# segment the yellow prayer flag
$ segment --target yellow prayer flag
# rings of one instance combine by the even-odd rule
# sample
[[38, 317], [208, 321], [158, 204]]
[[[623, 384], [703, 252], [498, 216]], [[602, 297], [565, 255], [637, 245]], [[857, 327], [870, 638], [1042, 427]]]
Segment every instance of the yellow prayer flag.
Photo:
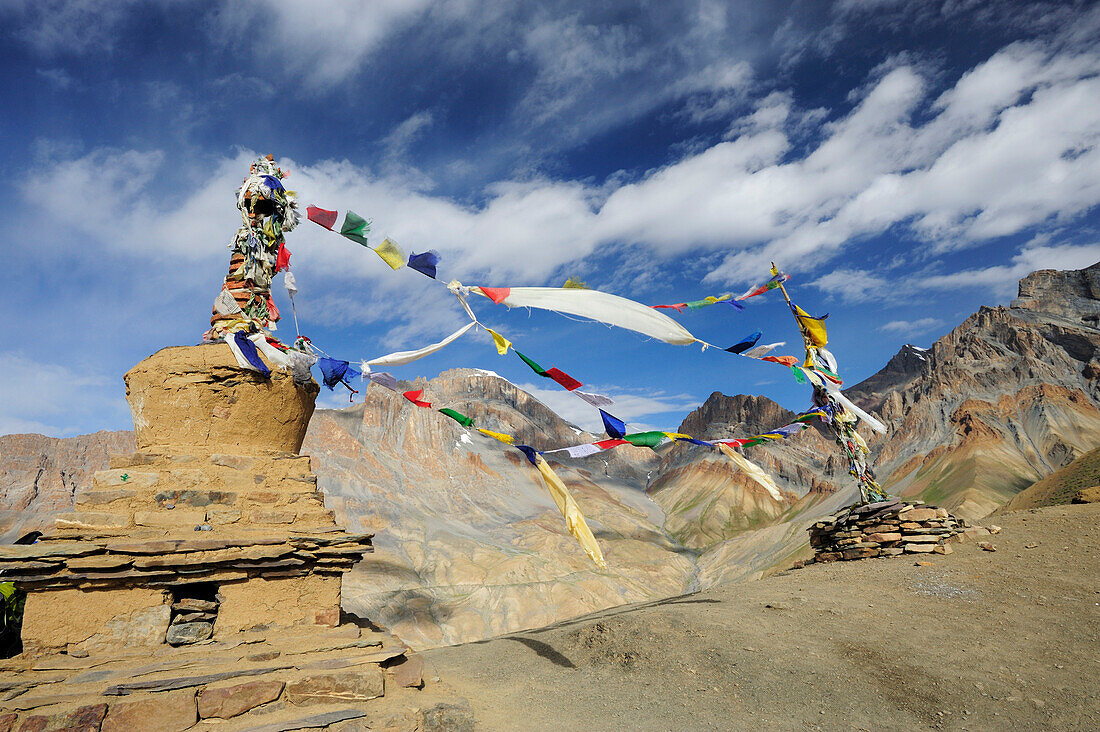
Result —
[[506, 355], [509, 348], [513, 345], [510, 341], [492, 329], [486, 328], [486, 329], [491, 335], [494, 341], [494, 343], [500, 355]]
[[815, 318], [811, 316], [798, 306], [794, 305], [796, 316], [802, 326], [812, 345], [816, 347], [824, 347], [827, 343], [827, 335], [823, 319]]
[[405, 265], [405, 257], [403, 253], [393, 241], [387, 238], [373, 250], [395, 271]]
[[690, 439], [691, 435], [676, 433], [663, 432], [663, 434], [670, 439], [682, 438], [686, 438]]
[[479, 432], [489, 437], [491, 437], [506, 444], [512, 445], [514, 443], [514, 439], [512, 436], [495, 432], [481, 428], [476, 428]]
[[580, 544], [590, 559], [601, 569], [606, 569], [607, 565], [600, 548], [586, 522], [580, 508], [567, 489], [565, 485], [542, 457], [538, 456], [536, 467], [543, 476], [552, 497], [566, 521], [567, 527], [570, 533]]
[[731, 447], [723, 443], [716, 443], [719, 449], [753, 480], [765, 488], [776, 501], [782, 501], [782, 496], [777, 486], [772, 480], [762, 469], [738, 453]]

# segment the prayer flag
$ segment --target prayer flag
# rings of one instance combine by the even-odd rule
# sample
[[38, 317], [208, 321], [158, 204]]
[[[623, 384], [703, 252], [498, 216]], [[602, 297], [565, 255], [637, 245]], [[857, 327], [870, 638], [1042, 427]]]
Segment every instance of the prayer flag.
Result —
[[603, 395], [576, 390], [573, 390], [573, 393], [594, 407], [599, 408], [614, 405], [613, 400]]
[[370, 231], [371, 222], [348, 210], [345, 214], [344, 220], [339, 233], [343, 236], [364, 246], [368, 246], [367, 235]]
[[666, 439], [663, 432], [654, 431], [640, 433], [628, 434], [622, 438], [634, 446], [655, 448], [659, 445]]
[[291, 254], [290, 250], [286, 247], [284, 242], [280, 242], [279, 248], [276, 261], [276, 266], [275, 273], [289, 269], [289, 262]]
[[496, 432], [481, 428], [476, 428], [478, 432], [502, 442], [511, 445], [515, 442], [512, 436]]
[[473, 419], [450, 408], [442, 408], [437, 410], [466, 427], [470, 427], [474, 425], [474, 421]]
[[623, 439], [626, 433], [626, 427], [624, 422], [600, 409], [601, 417], [607, 434], [611, 437], [617, 439]]
[[778, 363], [787, 366], [793, 366], [799, 363], [798, 358], [788, 355], [783, 356], [765, 356], [758, 360], [760, 360]]
[[538, 364], [517, 350], [514, 352], [537, 374], [546, 377], [546, 371]]
[[411, 254], [408, 260], [408, 266], [413, 269], [434, 279], [437, 274], [437, 266], [440, 260], [439, 253], [433, 250], [428, 251], [420, 254], [415, 253]]
[[331, 231], [335, 223], [339, 212], [327, 210], [312, 205], [307, 207], [307, 215], [308, 219]]
[[718, 448], [752, 479], [767, 490], [775, 501], [782, 501], [782, 496], [777, 485], [761, 468], [748, 460], [738, 453], [726, 443], [717, 443]]
[[330, 390], [334, 388], [337, 383], [345, 382], [346, 386], [346, 380], [360, 375], [359, 371], [351, 368], [349, 362], [326, 357], [319, 359], [318, 363], [323, 375], [323, 382]]
[[393, 391], [398, 391], [398, 384], [396, 378], [391, 374], [387, 372], [373, 372], [366, 369], [362, 378]]
[[491, 329], [487, 328], [486, 329], [492, 337], [499, 355], [505, 355], [512, 344], [509, 340]]
[[504, 287], [500, 287], [496, 288], [492, 287], [476, 287], [478, 288], [473, 288], [497, 304], [501, 304], [510, 294], [512, 288]]
[[552, 379], [564, 388], [570, 391], [574, 391], [583, 385], [572, 377], [556, 368], [551, 368], [542, 375]]
[[409, 391], [403, 392], [403, 396], [418, 407], [431, 408], [431, 402], [423, 401], [419, 398], [422, 396], [423, 390], [411, 390]]
[[600, 441], [593, 443], [591, 443], [603, 450], [613, 448], [625, 444], [630, 444], [627, 440], [620, 438], [612, 438], [614, 439]]
[[816, 347], [822, 347], [827, 345], [827, 333], [824, 325], [824, 321], [828, 316], [828, 314], [818, 317], [811, 316], [798, 306], [792, 303], [792, 307], [795, 311], [796, 317], [811, 344]]
[[537, 467], [538, 465], [538, 454], [536, 450], [526, 445], [513, 445], [519, 450], [524, 453], [531, 464]]
[[807, 380], [801, 368], [797, 366], [790, 366], [791, 370], [797, 383], [802, 384], [806, 384]]
[[762, 336], [761, 331], [755, 331], [739, 342], [725, 349], [727, 351], [736, 354], [740, 354], [750, 349], [755, 346]]
[[293, 299], [298, 291], [296, 284], [296, 279], [291, 271], [287, 270], [284, 276], [284, 285], [290, 298]]
[[266, 377], [270, 377], [270, 370], [259, 357], [255, 344], [248, 339], [245, 333], [237, 331], [226, 341], [239, 365], [243, 368], [254, 370], [259, 372]]
[[[547, 454], [561, 452], [565, 452], [570, 458], [583, 458], [602, 451], [598, 444], [583, 444], [566, 448], [562, 448], [555, 450], [545, 451]], [[626, 441], [618, 441], [624, 444]]]
[[373, 250], [393, 269], [396, 270], [404, 266], [405, 259], [403, 254], [396, 244], [391, 239], [387, 238]]
[[776, 348], [785, 345], [785, 342], [778, 342], [774, 343], [755, 346], [744, 352], [741, 355], [752, 358], [759, 359], [766, 355]]
[[590, 530], [580, 509], [564, 484], [541, 456], [537, 456], [536, 467], [544, 478], [551, 496], [561, 512], [566, 521], [567, 528], [572, 536], [577, 539], [588, 556], [600, 569], [606, 569], [607, 565], [600, 548]]

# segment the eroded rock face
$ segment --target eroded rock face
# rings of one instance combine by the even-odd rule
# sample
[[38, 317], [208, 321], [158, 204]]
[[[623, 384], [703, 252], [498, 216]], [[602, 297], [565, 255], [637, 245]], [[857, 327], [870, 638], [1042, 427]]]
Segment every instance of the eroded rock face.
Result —
[[228, 346], [221, 342], [196, 346], [164, 348], [126, 372], [127, 397], [133, 417], [138, 450], [184, 454], [249, 454], [300, 451], [319, 387], [313, 381], [300, 385], [286, 372], [272, 371], [270, 378], [238, 366]]
[[872, 441], [878, 471], [889, 491], [938, 503], [965, 518], [980, 518], [1009, 500], [1012, 496], [1100, 443], [1100, 331], [1096, 328], [1100, 311], [1100, 264], [1071, 273], [1045, 270], [1030, 274], [1020, 282], [1020, 296], [1010, 307], [982, 308], [926, 351], [907, 347], [890, 363], [906, 358], [905, 368], [886, 369], [846, 392], [865, 408], [876, 409], [891, 429], [887, 436]]

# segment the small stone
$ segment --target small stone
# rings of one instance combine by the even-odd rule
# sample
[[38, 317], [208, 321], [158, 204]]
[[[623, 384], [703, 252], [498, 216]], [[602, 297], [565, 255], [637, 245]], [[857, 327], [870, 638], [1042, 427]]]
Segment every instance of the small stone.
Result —
[[219, 608], [219, 603], [214, 601], [210, 601], [193, 598], [181, 598], [172, 604], [172, 609], [178, 611], [205, 612], [214, 612]]
[[915, 566], [927, 567], [928, 566], [934, 566], [934, 562], [928, 561], [916, 561]]
[[935, 547], [931, 544], [906, 544], [903, 550], [907, 553], [931, 553]]
[[933, 547], [933, 552], [938, 554], [945, 555], [952, 554], [953, 550], [951, 546], [947, 545], [938, 545]]
[[1026, 545], [1023, 547], [1026, 549], [1033, 549], [1038, 547], [1040, 545], [1037, 543], [1030, 543]]
[[201, 621], [206, 622], [213, 622], [216, 618], [215, 613], [196, 612], [179, 615], [173, 619], [172, 624], [174, 625], [184, 623], [197, 622]]
[[991, 524], [988, 528], [989, 534], [997, 534], [1002, 531], [1002, 527], [995, 525]]
[[194, 689], [182, 689], [177, 691], [159, 693], [152, 697], [136, 701], [120, 701], [111, 703], [102, 724], [101, 732], [130, 732], [134, 730], [156, 730], [160, 732], [179, 732], [193, 726], [197, 720], [197, 713]]
[[232, 718], [264, 704], [274, 701], [279, 698], [284, 688], [284, 681], [266, 681], [258, 680], [250, 682], [217, 688], [207, 688], [198, 698], [198, 716], [204, 719], [214, 717], [224, 719]]
[[837, 552], [824, 552], [816, 555], [815, 561], [822, 563], [836, 561], [841, 559], [841, 554]]
[[911, 522], [918, 522], [931, 520], [937, 518], [936, 510], [931, 508], [915, 508], [909, 510], [903, 511], [898, 514], [898, 518], [902, 521]]
[[312, 676], [291, 682], [286, 687], [287, 700], [296, 705], [350, 703], [365, 701], [382, 696], [384, 692], [384, 684], [382, 672], [377, 666], [373, 667], [369, 666], [355, 672], [350, 672]]
[[998, 549], [992, 543], [984, 541], [977, 542], [977, 546], [983, 550], [989, 552], [994, 552]]
[[170, 645], [176, 646], [190, 644], [210, 638], [213, 630], [213, 624], [208, 622], [191, 622], [170, 626], [166, 634], [165, 641]]

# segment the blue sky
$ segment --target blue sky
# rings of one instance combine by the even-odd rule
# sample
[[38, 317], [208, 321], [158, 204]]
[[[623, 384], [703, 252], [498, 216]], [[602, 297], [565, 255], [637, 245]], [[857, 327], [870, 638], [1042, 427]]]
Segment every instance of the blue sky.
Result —
[[[228, 265], [227, 244], [240, 224], [233, 193], [256, 154], [275, 153], [302, 201], [372, 217], [377, 241], [389, 235], [407, 251], [439, 250], [441, 278], [494, 286], [559, 285], [568, 277], [651, 305], [735, 291], [765, 277], [770, 259], [790, 273], [794, 300], [811, 312], [829, 312], [831, 344], [849, 384], [874, 373], [905, 342], [926, 346], [983, 304], [1008, 304], [1020, 277], [1037, 268], [1077, 268], [1100, 260], [1100, 12], [1092, 4], [877, 0], [835, 2], [479, 3], [462, 0], [143, 2], [136, 0], [0, 1], [3, 113], [0, 118], [1, 203], [0, 431], [69, 435], [131, 426], [120, 375], [159, 347], [197, 342]], [[618, 401], [613, 412], [635, 425], [671, 429], [712, 392], [763, 394], [798, 410], [809, 396], [781, 367], [690, 347], [675, 347], [544, 312], [509, 312], [478, 297], [477, 314], [545, 367], [556, 366]], [[447, 292], [409, 269], [393, 273], [373, 254], [306, 221], [286, 238], [300, 291], [296, 301], [301, 330], [334, 356], [354, 361], [433, 342], [466, 319]], [[595, 410], [534, 376], [515, 356], [500, 357], [481, 333], [393, 373], [407, 380], [459, 366], [491, 369], [524, 386], [568, 418], [591, 428]], [[723, 305], [673, 317], [702, 339], [727, 346], [757, 328], [798, 355], [797, 333], [778, 296], [767, 296], [738, 313]], [[282, 336], [294, 335], [288, 299], [276, 281]], [[347, 395], [324, 393], [322, 406], [347, 404]]]

